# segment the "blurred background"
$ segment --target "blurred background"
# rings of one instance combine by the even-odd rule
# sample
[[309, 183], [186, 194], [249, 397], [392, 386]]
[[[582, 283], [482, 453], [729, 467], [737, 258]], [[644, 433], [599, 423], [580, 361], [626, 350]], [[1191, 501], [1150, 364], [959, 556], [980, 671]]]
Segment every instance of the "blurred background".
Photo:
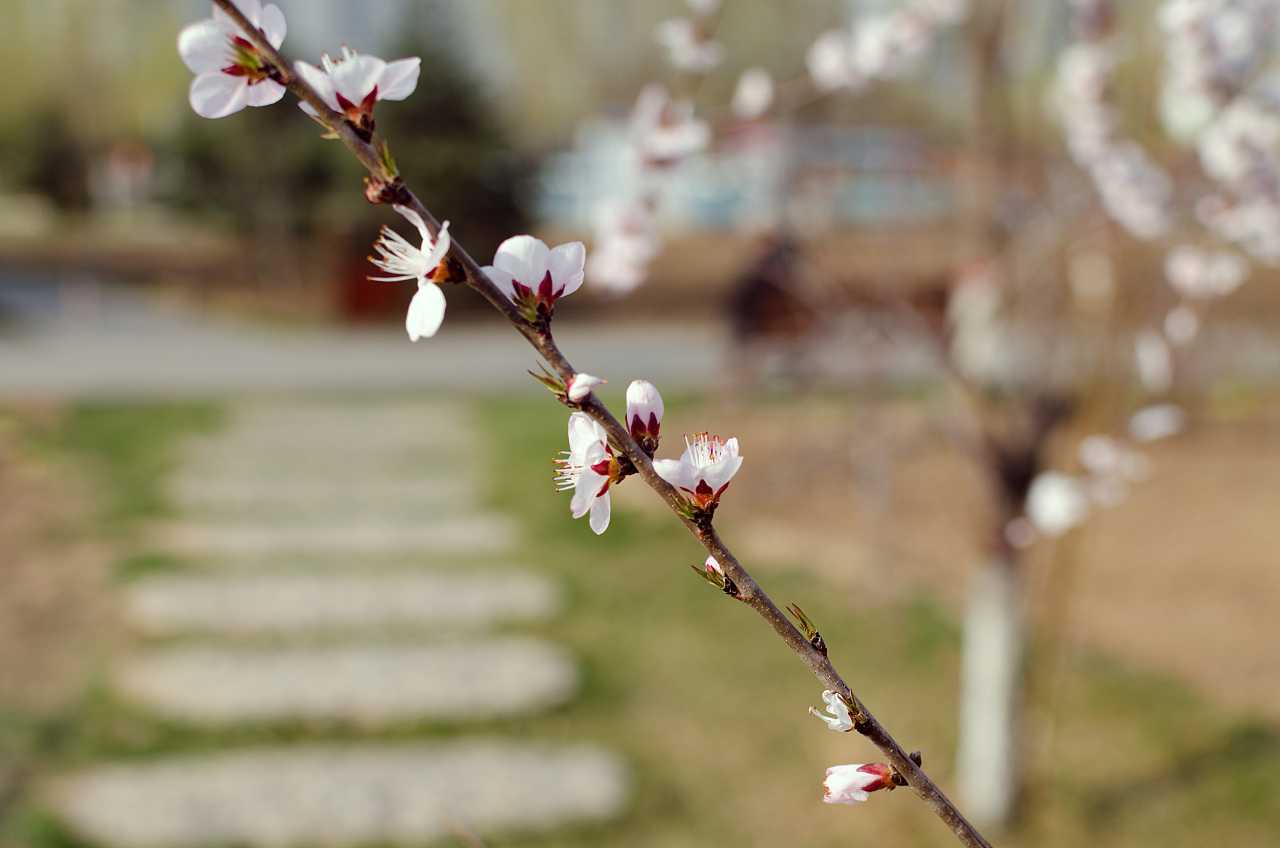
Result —
[[[909, 68], [852, 85], [817, 85], [811, 48], [819, 36], [912, 4], [827, 0], [623, 3], [616, 0], [277, 0], [290, 25], [283, 52], [312, 61], [344, 44], [382, 57], [422, 56], [422, 80], [408, 101], [381, 103], [376, 116], [408, 183], [482, 264], [514, 232], [603, 248], [608, 211], [641, 195], [648, 230], [639, 286], [586, 285], [556, 311], [557, 339], [574, 364], [611, 381], [597, 393], [620, 412], [629, 380], [652, 379], [666, 398], [663, 456], [677, 456], [683, 432], [738, 436], [746, 461], [715, 518], [724, 536], [779, 603], [798, 602], [820, 626], [837, 666], [868, 705], [1005, 846], [1280, 844], [1280, 570], [1279, 279], [1246, 250], [1247, 280], [1227, 298], [1189, 299], [1165, 278], [1172, 247], [1210, 242], [1187, 211], [1213, 182], [1157, 115], [1166, 50], [1154, 0], [1118, 3], [1109, 109], [1164, 174], [1177, 221], [1153, 239], [1117, 224], [1066, 143], [1055, 97], [1061, 52], [1080, 34], [1071, 3], [972, 0], [967, 20], [921, 28], [926, 47]], [[288, 102], [210, 122], [191, 112], [175, 34], [209, 12], [204, 1], [0, 0], [9, 59], [0, 138], [0, 846], [619, 846], [951, 844], [948, 832], [905, 791], [851, 809], [818, 803], [827, 766], [878, 759], [874, 748], [805, 716], [819, 687], [759, 621], [686, 571], [704, 557], [638, 481], [615, 487], [612, 526], [597, 538], [551, 489], [551, 461], [565, 446], [563, 411], [525, 373], [533, 353], [469, 290], [448, 288], [448, 317], [437, 337], [410, 345], [401, 327], [413, 284], [370, 283], [367, 257], [381, 225], [410, 228], [361, 197], [361, 168]], [[633, 103], [656, 80], [690, 103], [710, 142], [673, 163], [637, 170]], [[724, 53], [711, 70], [673, 69], [654, 29], [682, 16]], [[772, 103], [744, 110], [739, 78], [750, 68], [769, 73]], [[1159, 434], [1131, 419], [1138, 410], [1165, 414]], [[1261, 79], [1275, 58], [1268, 46], [1253, 68]]]

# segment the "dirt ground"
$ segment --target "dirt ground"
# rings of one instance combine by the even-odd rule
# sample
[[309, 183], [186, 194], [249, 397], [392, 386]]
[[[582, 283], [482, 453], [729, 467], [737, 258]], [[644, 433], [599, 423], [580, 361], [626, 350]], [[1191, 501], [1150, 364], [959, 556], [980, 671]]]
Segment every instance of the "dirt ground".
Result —
[[[1275, 681], [1280, 679], [1280, 552], [1280, 415], [1257, 407], [1247, 414], [1211, 414], [1189, 431], [1150, 449], [1154, 472], [1121, 505], [1097, 513], [1066, 542], [1038, 544], [1026, 554], [1033, 620], [1040, 634], [1051, 636], [1060, 626], [1069, 646], [1091, 648], [1184, 679], [1214, 701], [1280, 720]], [[719, 522], [740, 553], [763, 569], [805, 567], [820, 571], [848, 588], [851, 606], [901, 599], [926, 589], [959, 610], [968, 576], [980, 556], [978, 544], [986, 510], [982, 481], [947, 429], [955, 408], [942, 400], [823, 400], [752, 409], [710, 408], [669, 416], [671, 429], [734, 423], [746, 462], [722, 508]], [[643, 493], [618, 487], [627, 509], [653, 508]]]
[[19, 416], [0, 414], [0, 586], [0, 689], [6, 707], [40, 715], [53, 711], [81, 693], [87, 670], [96, 659], [108, 613], [105, 603], [109, 558], [99, 542], [86, 538], [89, 505], [83, 484], [73, 470], [20, 449], [19, 429], [46, 427], [56, 412], [49, 410], [23, 410]]

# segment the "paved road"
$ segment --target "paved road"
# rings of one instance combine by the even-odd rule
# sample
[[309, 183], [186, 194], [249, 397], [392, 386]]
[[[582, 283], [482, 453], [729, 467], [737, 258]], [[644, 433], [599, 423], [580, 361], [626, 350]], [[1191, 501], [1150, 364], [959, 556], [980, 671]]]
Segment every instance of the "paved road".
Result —
[[[397, 325], [357, 330], [280, 328], [232, 321], [153, 302], [133, 290], [100, 285], [88, 279], [58, 281], [0, 276], [0, 383], [0, 396], [145, 397], [195, 397], [234, 393], [259, 393], [283, 390], [356, 391], [437, 388], [463, 392], [515, 389], [539, 390], [524, 372], [537, 361], [529, 348], [514, 332], [494, 322], [468, 324], [447, 321], [437, 338], [411, 343]], [[704, 326], [590, 326], [565, 320], [557, 330], [563, 350], [585, 369], [620, 383], [642, 376], [668, 386], [689, 386], [708, 382], [725, 359], [723, 335]]]

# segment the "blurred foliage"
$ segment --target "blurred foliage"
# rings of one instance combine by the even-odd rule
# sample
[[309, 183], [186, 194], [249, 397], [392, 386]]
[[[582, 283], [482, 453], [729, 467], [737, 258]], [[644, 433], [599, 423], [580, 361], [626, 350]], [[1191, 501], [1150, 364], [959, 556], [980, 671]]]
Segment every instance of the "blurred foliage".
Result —
[[85, 211], [90, 203], [89, 185], [90, 153], [88, 145], [74, 130], [66, 114], [54, 108], [45, 108], [29, 116], [25, 120], [7, 125], [0, 134], [0, 149], [4, 150], [6, 165], [4, 172], [5, 187], [46, 196], [60, 209], [66, 211]]

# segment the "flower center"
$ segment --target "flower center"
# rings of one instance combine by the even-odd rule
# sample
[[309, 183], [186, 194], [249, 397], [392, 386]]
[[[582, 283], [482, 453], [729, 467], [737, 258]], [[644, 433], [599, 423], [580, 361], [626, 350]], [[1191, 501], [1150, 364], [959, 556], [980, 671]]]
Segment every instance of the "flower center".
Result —
[[245, 77], [250, 86], [270, 78], [273, 68], [257, 48], [248, 40], [238, 35], [231, 35], [229, 39], [231, 54], [231, 63], [222, 69], [223, 73], [231, 76]]
[[715, 463], [724, 456], [724, 441], [718, 436], [703, 432], [693, 436], [692, 441], [686, 438], [686, 444], [690, 451], [693, 461], [697, 466], [702, 467]]

